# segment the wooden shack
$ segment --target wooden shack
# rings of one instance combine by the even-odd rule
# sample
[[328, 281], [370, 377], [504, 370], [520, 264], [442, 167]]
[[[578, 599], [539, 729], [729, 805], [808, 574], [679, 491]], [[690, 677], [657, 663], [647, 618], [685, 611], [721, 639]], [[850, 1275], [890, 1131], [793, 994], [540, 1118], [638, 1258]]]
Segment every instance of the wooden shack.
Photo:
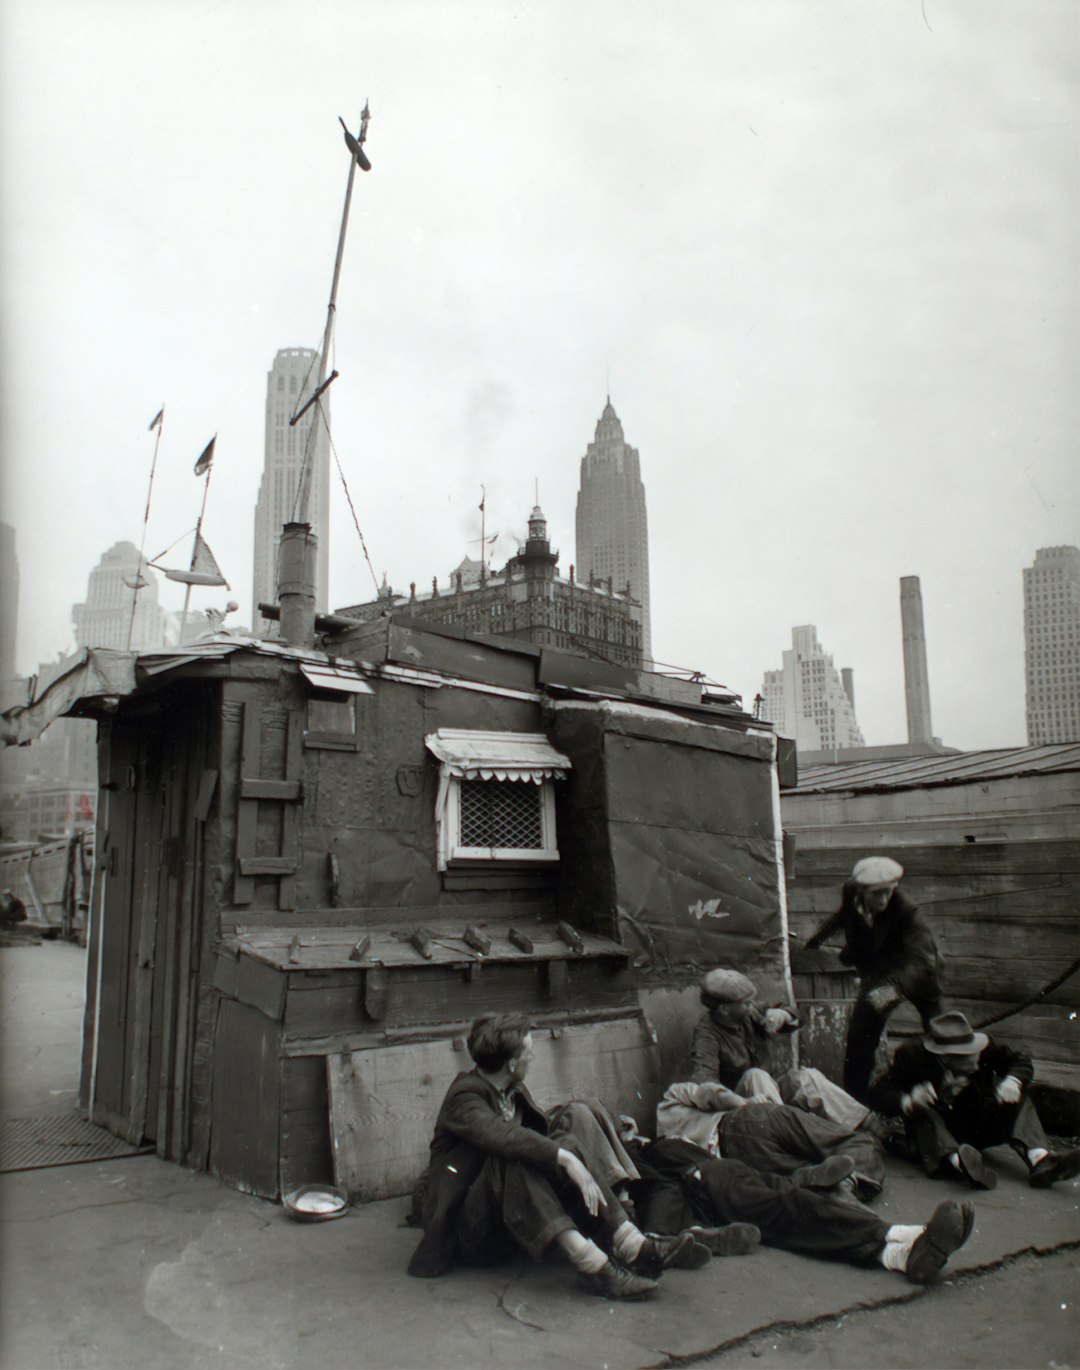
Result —
[[[92, 907], [82, 1098], [92, 1119], [170, 1158], [272, 1199], [302, 1183], [334, 1179], [362, 1199], [406, 1192], [423, 1166], [433, 1115], [449, 1079], [470, 1065], [463, 1043], [469, 1022], [482, 1011], [524, 1009], [537, 1025], [536, 1094], [551, 1101], [589, 1091], [648, 1121], [666, 1068], [663, 1043], [683, 1044], [697, 1006], [691, 987], [705, 965], [736, 962], [769, 983], [787, 982], [786, 932], [776, 737], [725, 696], [703, 696], [702, 686], [534, 647], [385, 619], [335, 630], [310, 649], [223, 635], [170, 654], [88, 654], [57, 684], [56, 706], [100, 720], [99, 868]], [[50, 714], [45, 697], [23, 722], [28, 730]]]
[[[1080, 743], [900, 759], [860, 761], [808, 767], [782, 796], [783, 820], [795, 852], [787, 870], [794, 983], [810, 1019], [801, 1036], [804, 1058], [839, 1076], [846, 1019], [856, 984], [829, 947], [808, 952], [799, 945], [839, 904], [841, 886], [858, 859], [869, 854], [890, 854], [905, 867], [904, 889], [930, 918], [943, 954], [945, 996], [977, 1025], [994, 1020], [994, 1036], [1033, 1051], [1043, 1085], [1080, 1086]], [[918, 1017], [906, 1007], [889, 1022], [893, 1039], [918, 1030]]]

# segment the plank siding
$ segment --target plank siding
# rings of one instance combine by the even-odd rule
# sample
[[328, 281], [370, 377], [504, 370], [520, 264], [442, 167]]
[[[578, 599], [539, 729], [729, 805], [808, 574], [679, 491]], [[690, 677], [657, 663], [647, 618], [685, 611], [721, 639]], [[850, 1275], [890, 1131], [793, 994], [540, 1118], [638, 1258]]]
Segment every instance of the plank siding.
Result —
[[[426, 1164], [433, 1122], [450, 1081], [472, 1065], [460, 1039], [445, 1038], [393, 1047], [339, 1054], [327, 1058], [335, 1179], [354, 1198], [366, 1201], [408, 1193]], [[536, 1032], [528, 1084], [531, 1093], [544, 1108], [585, 1094], [602, 1097], [613, 1111], [643, 1115], [643, 1096], [653, 1108], [657, 1091], [656, 1052], [640, 1014], [598, 1023]]]

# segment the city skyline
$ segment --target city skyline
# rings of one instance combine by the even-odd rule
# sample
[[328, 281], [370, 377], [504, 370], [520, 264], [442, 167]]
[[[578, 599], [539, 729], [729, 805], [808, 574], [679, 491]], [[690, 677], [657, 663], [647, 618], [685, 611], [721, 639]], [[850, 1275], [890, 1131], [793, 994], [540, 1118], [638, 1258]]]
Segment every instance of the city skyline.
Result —
[[[147, 555], [190, 537], [203, 491], [190, 466], [218, 433], [205, 535], [247, 618], [254, 506], [264, 453], [266, 362], [278, 347], [320, 345], [348, 162], [337, 115], [353, 125], [370, 97], [369, 172], [357, 179], [335, 328], [329, 607], [371, 598], [384, 571], [395, 586], [478, 555], [481, 491], [497, 560], [514, 554], [538, 485], [553, 544], [569, 563], [580, 452], [607, 392], [647, 466], [653, 652], [658, 661], [703, 671], [751, 701], [791, 623], [815, 623], [833, 655], [856, 670], [860, 727], [870, 743], [903, 742], [906, 722], [897, 579], [917, 574], [922, 588], [936, 733], [955, 747], [1021, 745], [1026, 735], [1022, 570], [1039, 547], [1080, 544], [1075, 125], [1077, 62], [1073, 7], [937, 0], [929, 7], [687, 3], [680, 22], [631, 0], [613, 28], [604, 4], [553, 4], [519, 16], [485, 0], [440, 7], [330, 4], [299, 31], [284, 13], [218, 7], [192, 25], [184, 9], [88, 0], [55, 25], [47, 8], [13, 0], [0, 19], [5, 102], [3, 520], [16, 529], [21, 585], [17, 669], [27, 671], [72, 645], [69, 615], [102, 548], [140, 537], [156, 410], [166, 407]], [[72, 159], [65, 129], [109, 155]]]

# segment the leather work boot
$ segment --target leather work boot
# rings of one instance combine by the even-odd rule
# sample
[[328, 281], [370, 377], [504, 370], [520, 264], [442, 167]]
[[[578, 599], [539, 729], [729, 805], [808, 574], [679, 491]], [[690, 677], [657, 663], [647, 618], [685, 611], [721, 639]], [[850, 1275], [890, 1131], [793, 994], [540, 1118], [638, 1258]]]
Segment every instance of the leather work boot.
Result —
[[960, 1164], [960, 1172], [972, 1187], [988, 1190], [995, 1188], [997, 1183], [997, 1174], [985, 1161], [977, 1148], [968, 1144], [962, 1144], [957, 1151]]
[[805, 1166], [794, 1172], [790, 1177], [799, 1188], [832, 1189], [852, 1175], [855, 1170], [855, 1161], [845, 1153], [829, 1157], [818, 1163]]
[[917, 1284], [928, 1284], [935, 1280], [951, 1255], [965, 1243], [974, 1228], [975, 1214], [973, 1205], [969, 1203], [958, 1204], [949, 1199], [937, 1207], [922, 1233], [914, 1242], [908, 1257], [905, 1273], [910, 1281]]
[[1036, 1188], [1047, 1188], [1061, 1180], [1071, 1179], [1080, 1174], [1080, 1149], [1074, 1148], [1066, 1150], [1051, 1152], [1030, 1169], [1029, 1184]]
[[579, 1285], [584, 1291], [600, 1297], [615, 1300], [640, 1300], [653, 1294], [659, 1287], [656, 1281], [639, 1275], [609, 1259], [603, 1268], [595, 1274], [579, 1274]]
[[733, 1256], [747, 1254], [761, 1242], [761, 1232], [754, 1224], [737, 1222], [717, 1227], [700, 1227], [694, 1226], [690, 1228], [696, 1241], [707, 1248], [714, 1257]]
[[628, 1266], [632, 1272], [650, 1277], [659, 1276], [666, 1268], [697, 1269], [708, 1263], [710, 1256], [709, 1248], [696, 1241], [693, 1231], [685, 1230], [674, 1236], [654, 1234], [647, 1234], [638, 1256]]

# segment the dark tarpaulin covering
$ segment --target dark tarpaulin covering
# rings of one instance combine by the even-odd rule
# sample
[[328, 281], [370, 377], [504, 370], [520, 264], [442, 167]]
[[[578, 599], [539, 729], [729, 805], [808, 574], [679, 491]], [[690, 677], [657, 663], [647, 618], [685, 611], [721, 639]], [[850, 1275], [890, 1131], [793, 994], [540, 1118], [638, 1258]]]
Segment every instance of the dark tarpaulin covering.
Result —
[[764, 759], [608, 731], [604, 738], [606, 785], [617, 912], [623, 941], [643, 960], [642, 970], [663, 976], [675, 970], [730, 963], [746, 969], [774, 967], [783, 953], [771, 766]]

